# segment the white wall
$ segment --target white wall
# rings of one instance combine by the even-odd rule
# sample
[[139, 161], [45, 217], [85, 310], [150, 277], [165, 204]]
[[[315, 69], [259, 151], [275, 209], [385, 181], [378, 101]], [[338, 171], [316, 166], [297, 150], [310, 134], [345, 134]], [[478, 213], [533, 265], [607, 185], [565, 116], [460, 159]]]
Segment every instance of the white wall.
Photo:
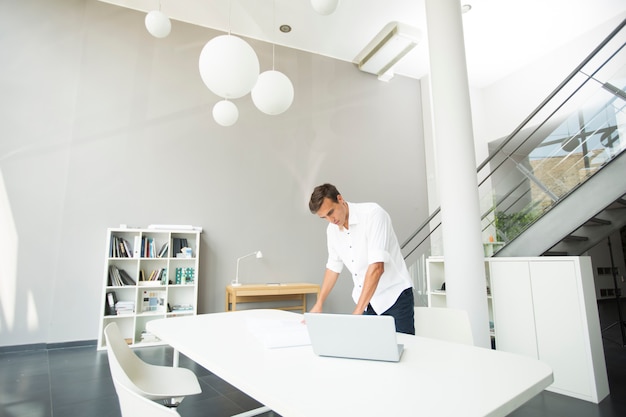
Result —
[[[161, 40], [150, 37], [143, 25], [144, 14], [92, 0], [24, 0], [0, 3], [0, 83], [1, 93], [0, 180], [0, 222], [0, 274], [0, 346], [96, 339], [102, 289], [106, 228], [125, 224], [142, 227], [151, 224], [190, 224], [203, 227], [200, 273], [200, 313], [224, 310], [224, 287], [234, 278], [236, 257], [261, 249], [265, 258], [242, 263], [239, 276], [243, 282], [321, 282], [325, 259], [325, 223], [308, 212], [307, 203], [312, 187], [324, 181], [334, 182], [348, 201], [377, 201], [389, 211], [402, 242], [427, 215], [419, 81], [398, 77], [385, 84], [350, 64], [283, 48], [276, 48], [277, 68], [290, 76], [295, 88], [295, 101], [288, 113], [270, 118], [254, 108], [249, 96], [236, 101], [241, 114], [237, 125], [226, 129], [213, 122], [210, 110], [217, 99], [202, 83], [196, 66], [203, 43], [220, 33], [174, 21], [170, 37]], [[352, 311], [349, 293], [352, 285], [347, 276], [327, 304], [328, 311]], [[251, 41], [265, 70], [271, 63], [271, 45]]]

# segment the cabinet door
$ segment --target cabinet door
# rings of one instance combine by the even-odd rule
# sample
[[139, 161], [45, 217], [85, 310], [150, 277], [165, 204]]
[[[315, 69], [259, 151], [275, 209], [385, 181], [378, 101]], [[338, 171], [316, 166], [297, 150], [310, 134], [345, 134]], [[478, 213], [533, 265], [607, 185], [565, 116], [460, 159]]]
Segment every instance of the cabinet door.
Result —
[[507, 261], [499, 261], [495, 259], [489, 262], [496, 341], [496, 349], [528, 356], [534, 358], [538, 357], [532, 296], [530, 274], [527, 262]]
[[584, 326], [585, 320], [581, 306], [582, 295], [578, 293], [576, 264], [572, 261], [550, 262], [535, 261], [530, 263], [533, 298], [535, 312], [539, 359], [547, 363], [553, 368], [555, 380], [553, 386], [566, 392], [583, 393], [590, 393], [589, 362], [586, 352], [586, 330]]

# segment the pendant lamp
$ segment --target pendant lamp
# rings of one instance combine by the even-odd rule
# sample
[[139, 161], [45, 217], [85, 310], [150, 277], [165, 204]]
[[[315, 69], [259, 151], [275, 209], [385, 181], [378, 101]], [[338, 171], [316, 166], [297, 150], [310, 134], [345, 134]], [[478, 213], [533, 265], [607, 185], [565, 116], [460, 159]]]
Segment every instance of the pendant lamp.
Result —
[[151, 35], [157, 38], [164, 38], [168, 36], [171, 30], [171, 22], [169, 18], [164, 13], [159, 10], [153, 10], [146, 15], [145, 20], [145, 24], [146, 28]]

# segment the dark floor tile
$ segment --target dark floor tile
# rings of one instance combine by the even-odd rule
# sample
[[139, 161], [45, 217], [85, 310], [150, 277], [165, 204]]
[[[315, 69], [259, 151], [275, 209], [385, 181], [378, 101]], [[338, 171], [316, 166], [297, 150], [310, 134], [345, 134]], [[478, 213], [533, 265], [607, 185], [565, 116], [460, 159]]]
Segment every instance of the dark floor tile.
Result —
[[198, 401], [190, 401], [186, 397], [178, 408], [179, 413], [184, 417], [228, 417], [243, 412], [247, 410], [234, 403], [229, 399], [221, 395], [215, 396], [216, 397], [202, 399]]
[[[54, 406], [54, 417], [120, 417], [121, 415], [117, 396], [115, 393], [111, 396], [104, 396], [100, 398], [93, 399], [56, 406]], [[137, 416], [141, 417], [145, 416]]]
[[75, 381], [65, 381], [63, 385], [55, 383], [54, 379], [52, 380], [51, 395], [53, 408], [61, 406], [65, 406], [86, 401], [95, 401], [102, 397], [115, 397], [116, 394], [111, 377], [85, 380], [86, 379], [78, 379]]
[[18, 400], [10, 401], [9, 402], [0, 404], [0, 415], [3, 417], [53, 417], [52, 405], [48, 397], [47, 399]]

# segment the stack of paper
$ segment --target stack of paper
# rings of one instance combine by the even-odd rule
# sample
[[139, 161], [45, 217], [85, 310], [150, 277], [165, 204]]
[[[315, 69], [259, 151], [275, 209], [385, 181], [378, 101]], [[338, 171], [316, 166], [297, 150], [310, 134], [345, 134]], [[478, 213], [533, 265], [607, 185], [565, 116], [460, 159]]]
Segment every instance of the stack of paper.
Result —
[[310, 341], [307, 329], [301, 318], [290, 320], [257, 319], [251, 318], [247, 320], [248, 330], [257, 337], [266, 348], [274, 348], [300, 346], [310, 345]]

